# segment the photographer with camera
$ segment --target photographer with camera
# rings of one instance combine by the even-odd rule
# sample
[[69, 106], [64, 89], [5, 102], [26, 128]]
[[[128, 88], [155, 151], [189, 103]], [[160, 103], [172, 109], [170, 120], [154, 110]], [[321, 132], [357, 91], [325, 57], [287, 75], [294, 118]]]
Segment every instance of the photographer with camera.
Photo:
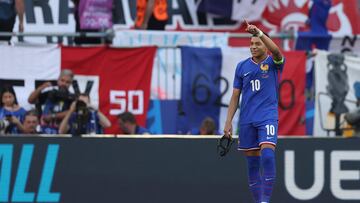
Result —
[[101, 111], [96, 109], [90, 105], [90, 98], [88, 94], [80, 94], [77, 100], [72, 103], [69, 110], [60, 125], [59, 132], [61, 134], [66, 134], [68, 133], [77, 136], [84, 134], [103, 134], [103, 128], [111, 127], [111, 123]]
[[12, 86], [4, 86], [1, 90], [0, 96], [1, 100], [0, 107], [0, 134], [15, 134], [19, 133], [19, 129], [17, 124], [23, 121], [25, 113], [26, 113], [25, 109], [19, 106], [17, 100], [15, 92]]
[[51, 82], [44, 83], [31, 93], [27, 101], [31, 104], [36, 104], [38, 112], [40, 112], [41, 116], [40, 123], [45, 134], [57, 134], [59, 126], [62, 120], [65, 116], [71, 104], [75, 100], [75, 95], [70, 93], [69, 89], [72, 84], [74, 75], [71, 70], [64, 69], [61, 72], [59, 77], [57, 81], [57, 85], [53, 86]]

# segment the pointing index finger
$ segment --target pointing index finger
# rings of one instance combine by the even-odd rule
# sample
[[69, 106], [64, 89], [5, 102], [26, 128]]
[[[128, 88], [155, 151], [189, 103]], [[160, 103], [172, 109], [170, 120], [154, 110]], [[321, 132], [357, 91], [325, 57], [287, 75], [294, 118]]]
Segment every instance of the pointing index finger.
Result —
[[244, 21], [246, 24], [246, 26], [249, 26], [249, 24], [247, 20], [245, 18]]

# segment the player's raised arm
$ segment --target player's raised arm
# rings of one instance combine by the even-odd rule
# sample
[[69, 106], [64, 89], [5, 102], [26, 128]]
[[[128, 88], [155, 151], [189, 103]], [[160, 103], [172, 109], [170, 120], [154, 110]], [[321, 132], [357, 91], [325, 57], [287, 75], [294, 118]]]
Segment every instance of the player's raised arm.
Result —
[[246, 24], [246, 31], [255, 36], [259, 37], [265, 45], [267, 48], [272, 54], [274, 61], [277, 62], [281, 63], [283, 60], [283, 56], [278, 46], [267, 36], [258, 28], [254, 25], [250, 24], [245, 20], [244, 21]]

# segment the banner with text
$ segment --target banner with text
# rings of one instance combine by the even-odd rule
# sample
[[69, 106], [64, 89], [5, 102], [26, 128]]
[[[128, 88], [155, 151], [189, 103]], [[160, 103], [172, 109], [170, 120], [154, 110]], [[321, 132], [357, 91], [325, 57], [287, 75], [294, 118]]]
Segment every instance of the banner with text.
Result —
[[99, 76], [99, 99], [100, 109], [110, 120], [112, 124], [112, 128], [106, 129], [105, 133], [118, 133], [120, 130], [117, 124], [117, 115], [126, 111], [132, 112], [136, 116], [138, 125], [145, 126], [147, 112], [149, 103], [150, 93], [150, 85], [153, 61], [156, 50], [156, 47], [146, 47], [140, 48], [122, 49], [103, 47], [62, 47], [61, 66], [62, 68], [73, 70], [76, 75]]
[[[246, 160], [242, 154], [235, 152], [235, 144], [225, 158], [219, 158], [214, 149], [219, 136], [206, 137], [192, 136], [174, 136], [170, 138], [166, 136], [144, 136], [138, 137], [130, 136], [114, 138], [83, 138], [79, 139], [69, 138], [37, 137], [19, 137], [7, 136], [0, 139], [1, 170], [0, 202], [42, 202], [65, 203], [82, 202], [91, 203], [114, 202], [137, 203], [141, 202], [172, 203], [205, 203], [233, 202], [246, 203], [253, 202], [247, 183]], [[276, 153], [276, 183], [272, 196], [272, 202], [281, 203], [358, 203], [360, 199], [360, 186], [359, 182], [360, 164], [360, 139], [284, 138], [279, 138]]]
[[[169, 19], [165, 30], [202, 31], [221, 31], [244, 32], [242, 21], [242, 16], [250, 20], [257, 19], [260, 13], [262, 13], [261, 19], [255, 23], [270, 34], [277, 33], [284, 30], [301, 30], [305, 28], [312, 0], [291, 1], [285, 0], [268, 1], [266, 5], [265, 12], [261, 12], [265, 4], [261, 4], [266, 0], [248, 1], [240, 1], [230, 0], [214, 3], [221, 5], [213, 9], [218, 9], [222, 12], [228, 8], [242, 12], [235, 12], [229, 11], [226, 16], [232, 15], [233, 19], [212, 14], [199, 12], [201, 6], [201, 2], [196, 0], [167, 0]], [[25, 1], [25, 32], [53, 32], [58, 33], [71, 32], [75, 32], [74, 7], [73, 1], [41, 0], [36, 1], [29, 0]], [[348, 34], [356, 34], [360, 32], [358, 19], [357, 0], [333, 0], [332, 6], [329, 12], [329, 17], [327, 23], [327, 27], [331, 34], [341, 35]], [[113, 2], [113, 22], [115, 29], [127, 30], [133, 28], [136, 15], [136, 1], [132, 0], [118, 0]], [[25, 37], [25, 41], [48, 42], [57, 40], [50, 37], [45, 38]], [[18, 18], [14, 28], [15, 32], [18, 28]]]
[[[90, 96], [93, 106], [98, 107], [110, 120], [113, 126], [105, 131], [107, 133], [120, 133], [115, 116], [125, 111], [129, 111], [136, 115], [139, 124], [145, 126], [147, 112], [150, 95], [150, 85], [153, 61], [156, 50], [156, 47], [149, 47], [125, 49], [102, 47], [58, 47], [57, 45], [45, 46], [16, 46], [0, 45], [0, 59], [1, 63], [0, 70], [0, 85], [9, 84], [14, 86], [15, 91], [19, 104], [26, 109], [34, 108], [27, 101], [30, 94], [36, 87], [45, 81], [57, 81], [61, 69], [71, 69], [75, 74], [75, 80], [81, 93], [85, 92], [86, 87], [90, 87]], [[70, 87], [70, 92], [74, 92], [73, 87]]]

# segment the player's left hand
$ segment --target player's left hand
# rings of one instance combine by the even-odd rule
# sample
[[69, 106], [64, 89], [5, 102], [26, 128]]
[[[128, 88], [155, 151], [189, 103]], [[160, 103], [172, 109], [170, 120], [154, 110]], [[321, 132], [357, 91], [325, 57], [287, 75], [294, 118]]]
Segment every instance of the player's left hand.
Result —
[[247, 20], [245, 18], [244, 20], [245, 25], [246, 23], [246, 27], [245, 31], [246, 31], [251, 34], [254, 35], [258, 34], [260, 31], [255, 25], [249, 24]]
[[232, 137], [232, 123], [230, 122], [226, 122], [224, 128], [224, 135], [225, 137], [230, 138]]

